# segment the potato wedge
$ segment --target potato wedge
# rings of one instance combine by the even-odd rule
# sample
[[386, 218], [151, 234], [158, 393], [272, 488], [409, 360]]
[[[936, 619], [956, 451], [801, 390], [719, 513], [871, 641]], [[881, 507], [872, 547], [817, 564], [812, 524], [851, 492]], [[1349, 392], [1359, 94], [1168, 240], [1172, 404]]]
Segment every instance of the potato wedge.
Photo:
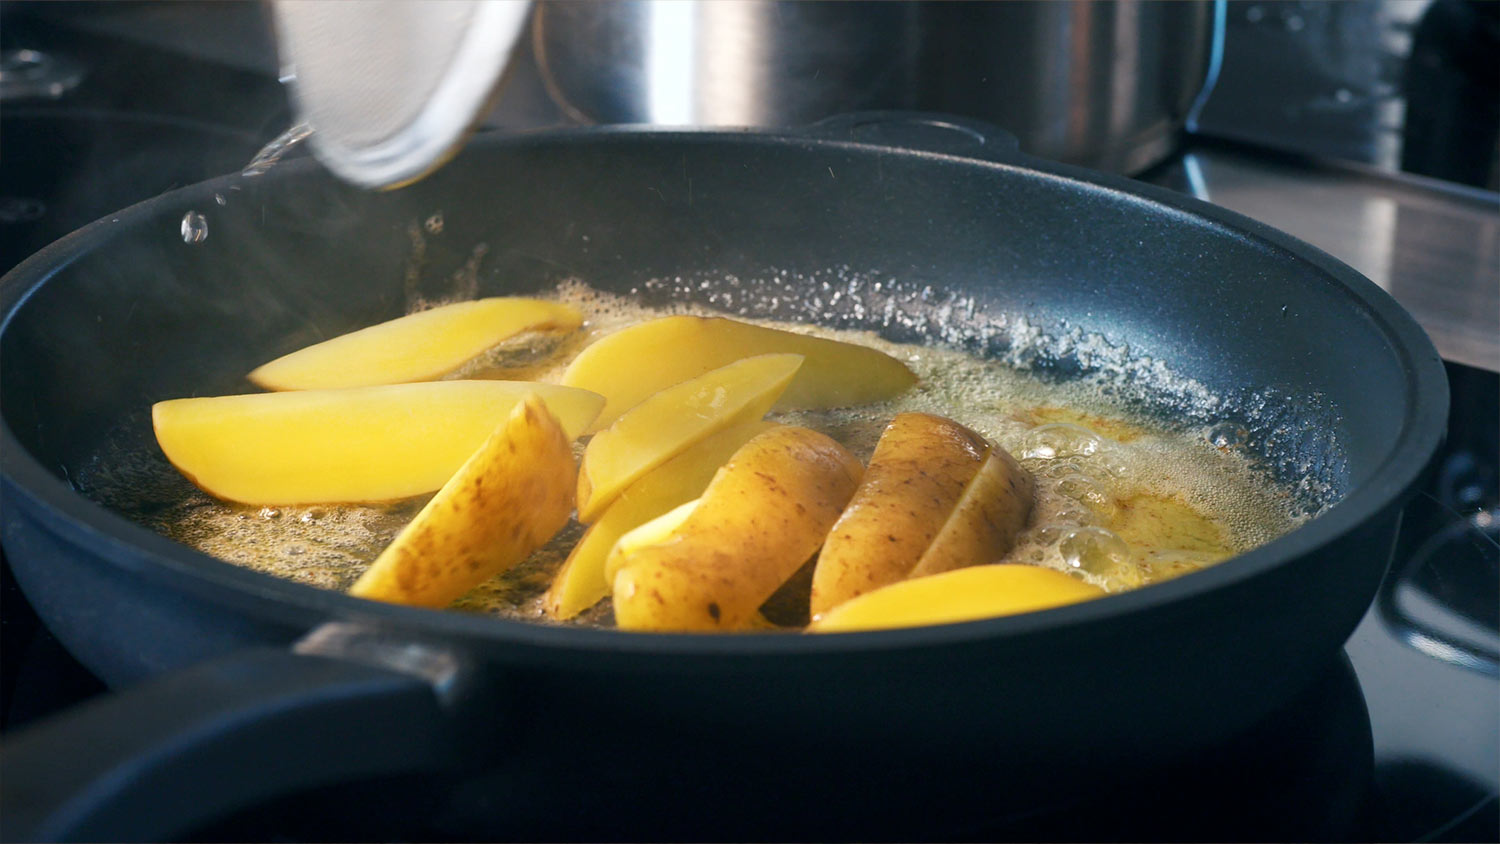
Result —
[[1035, 479], [1004, 449], [992, 445], [979, 471], [970, 482], [942, 528], [907, 577], [922, 577], [976, 564], [996, 562], [1015, 546], [1017, 537], [1027, 523], [1034, 501]]
[[1160, 548], [1204, 553], [1213, 563], [1226, 559], [1234, 554], [1224, 527], [1201, 513], [1179, 497], [1142, 493], [1118, 500], [1118, 508], [1108, 526], [1133, 548]]
[[440, 488], [491, 434], [525, 395], [534, 392], [540, 395], [570, 438], [589, 425], [604, 399], [586, 391], [552, 385], [497, 381], [448, 381], [333, 390], [303, 391], [170, 400], [153, 405], [153, 423], [158, 443], [169, 460], [194, 483], [219, 498], [255, 504], [281, 504], [384, 501], [428, 493]]
[[350, 595], [381, 601], [433, 608], [443, 608], [481, 582], [513, 566], [550, 539], [568, 521], [572, 510], [576, 471], [569, 438], [539, 396], [533, 393], [522, 398], [506, 420], [444, 485], [350, 589]]
[[610, 334], [584, 349], [566, 370], [561, 383], [606, 395], [606, 406], [595, 426], [601, 429], [656, 392], [739, 359], [770, 353], [795, 353], [807, 358], [803, 367], [776, 405], [777, 409], [812, 409], [851, 406], [879, 401], [898, 395], [916, 382], [916, 376], [900, 361], [873, 348], [753, 325], [725, 318], [674, 316], [656, 319]]
[[844, 632], [952, 623], [1038, 611], [1105, 596], [1104, 590], [1053, 569], [1027, 565], [991, 564], [970, 567], [892, 584], [852, 599], [815, 618], [807, 629], [811, 632]]
[[268, 390], [330, 389], [434, 380], [451, 372], [505, 340], [524, 331], [576, 330], [583, 316], [571, 306], [536, 299], [496, 297], [436, 307], [345, 334], [289, 354], [258, 367], [247, 375], [252, 382]]
[[1031, 488], [1022, 469], [1006, 456], [989, 463], [994, 448], [979, 435], [952, 420], [924, 413], [898, 413], [882, 435], [857, 493], [831, 531], [814, 570], [811, 595], [811, 612], [819, 615], [856, 596], [909, 577], [924, 563], [923, 574], [960, 566], [995, 562], [1007, 551], [1031, 510]]
[[757, 420], [767, 412], [804, 362], [801, 355], [777, 354], [742, 359], [656, 393], [593, 437], [585, 452], [578, 481], [578, 519], [586, 524], [592, 522], [635, 480], [703, 438], [731, 426]]
[[613, 580], [613, 604], [617, 625], [624, 630], [677, 631], [721, 631], [751, 628], [759, 623], [758, 608], [819, 549], [827, 532], [857, 486], [862, 469], [857, 459], [831, 438], [809, 429], [787, 426], [766, 431], [745, 444], [716, 475], [692, 512], [664, 541], [638, 549], [621, 561]]
[[554, 619], [565, 620], [592, 606], [609, 594], [610, 584], [605, 565], [612, 548], [624, 534], [701, 495], [717, 471], [745, 442], [777, 424], [766, 421], [755, 421], [723, 430], [699, 441], [629, 485], [582, 536], [557, 574], [543, 599], [544, 610]]

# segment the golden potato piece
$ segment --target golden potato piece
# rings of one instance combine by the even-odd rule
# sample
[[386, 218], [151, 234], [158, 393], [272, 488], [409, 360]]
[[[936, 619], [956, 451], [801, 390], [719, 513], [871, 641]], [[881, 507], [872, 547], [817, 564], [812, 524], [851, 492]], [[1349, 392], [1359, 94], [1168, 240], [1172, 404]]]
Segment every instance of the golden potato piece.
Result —
[[624, 534], [701, 495], [719, 468], [746, 442], [758, 434], [776, 426], [771, 421], [757, 421], [731, 427], [699, 441], [629, 485], [582, 536], [557, 574], [543, 599], [544, 610], [553, 618], [563, 620], [573, 617], [608, 595], [610, 581], [605, 572], [605, 562], [615, 544]]
[[1224, 527], [1201, 513], [1178, 497], [1145, 493], [1141, 493], [1120, 500], [1109, 527], [1133, 548], [1153, 548], [1200, 552], [1215, 563], [1234, 554]]
[[844, 632], [953, 623], [1037, 611], [1097, 598], [1107, 594], [1101, 589], [1053, 569], [1025, 565], [995, 564], [969, 567], [892, 584], [854, 598], [817, 617], [807, 629], [811, 632]]
[[524, 331], [571, 330], [581, 325], [582, 317], [576, 309], [559, 303], [523, 298], [497, 297], [437, 307], [371, 326], [301, 349], [256, 368], [248, 376], [253, 383], [270, 390], [329, 389], [426, 381], [439, 378], [511, 337]]
[[977, 434], [952, 420], [924, 413], [897, 414], [882, 435], [858, 491], [828, 537], [812, 575], [811, 610], [816, 616], [854, 597], [914, 575], [933, 573], [958, 566], [995, 562], [1011, 547], [1031, 508], [1032, 489], [1029, 477], [1016, 463]]
[[1004, 449], [992, 445], [979, 471], [970, 482], [944, 525], [912, 570], [909, 577], [921, 577], [972, 565], [997, 561], [1014, 547], [1018, 536], [1028, 521], [1034, 502], [1035, 479]]
[[593, 437], [586, 449], [578, 481], [578, 515], [580, 522], [591, 523], [636, 479], [705, 437], [731, 426], [761, 419], [803, 364], [801, 355], [779, 354], [744, 358], [656, 393]]
[[1012, 417], [1033, 426], [1061, 423], [1077, 425], [1104, 437], [1123, 443], [1133, 442], [1148, 434], [1147, 429], [1122, 419], [1102, 416], [1059, 406], [1042, 405], [1019, 411]]
[[175, 467], [204, 490], [220, 498], [254, 504], [283, 504], [384, 501], [433, 492], [446, 482], [529, 392], [539, 394], [571, 438], [589, 424], [604, 402], [598, 395], [570, 388], [522, 382], [486, 381], [449, 381], [329, 390], [284, 392], [162, 401], [153, 406], [153, 424], [159, 445]]
[[351, 595], [381, 601], [433, 608], [443, 608], [479, 583], [515, 565], [547, 541], [567, 522], [572, 511], [575, 467], [569, 438], [538, 396], [530, 394], [515, 406], [509, 417], [437, 493], [349, 590]]
[[638, 549], [620, 562], [612, 583], [615, 618], [620, 629], [658, 631], [720, 631], [752, 628], [760, 623], [757, 609], [814, 554], [857, 486], [862, 469], [857, 459], [831, 438], [804, 427], [779, 427], [760, 434], [742, 447], [716, 475], [690, 515], [661, 542]]
[[568, 368], [560, 383], [605, 394], [607, 405], [595, 425], [601, 428], [660, 390], [745, 357], [774, 353], [796, 353], [807, 360], [776, 405], [777, 409], [815, 409], [858, 405], [884, 400], [899, 394], [916, 382], [916, 376], [900, 361], [873, 348], [753, 325], [725, 318], [674, 316], [656, 319], [610, 334], [584, 349]]

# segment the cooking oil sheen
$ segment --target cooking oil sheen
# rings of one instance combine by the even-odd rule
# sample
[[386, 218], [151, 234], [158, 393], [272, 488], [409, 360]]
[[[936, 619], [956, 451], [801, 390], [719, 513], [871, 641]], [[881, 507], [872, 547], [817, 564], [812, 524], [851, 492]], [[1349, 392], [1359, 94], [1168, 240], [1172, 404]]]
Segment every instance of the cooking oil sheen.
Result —
[[[1111, 591], [1127, 590], [1194, 571], [1274, 539], [1307, 518], [1288, 489], [1272, 482], [1222, 423], [1184, 427], [1124, 409], [1088, 380], [1045, 380], [1003, 363], [942, 346], [894, 344], [867, 332], [758, 321], [773, 327], [872, 346], [903, 360], [920, 378], [917, 385], [894, 400], [855, 408], [775, 413], [769, 418], [826, 432], [867, 462], [886, 424], [897, 413], [915, 411], [946, 416], [968, 426], [1015, 456], [1036, 478], [1036, 501], [1030, 522], [1006, 560], [1056, 568]], [[86, 493], [152, 529], [219, 559], [316, 587], [345, 590], [425, 503], [426, 497], [376, 506], [336, 505], [257, 507], [218, 502], [190, 485], [159, 456], [103, 454], [80, 484]], [[458, 377], [558, 381], [572, 356], [593, 340], [638, 322], [669, 314], [711, 313], [689, 307], [653, 308], [576, 283], [564, 283], [553, 295], [586, 315], [582, 329], [569, 336], [529, 335], [507, 343], [461, 369]], [[524, 563], [472, 590], [454, 608], [549, 623], [541, 608], [541, 595], [583, 530], [575, 521]], [[609, 624], [608, 600], [571, 623]]]

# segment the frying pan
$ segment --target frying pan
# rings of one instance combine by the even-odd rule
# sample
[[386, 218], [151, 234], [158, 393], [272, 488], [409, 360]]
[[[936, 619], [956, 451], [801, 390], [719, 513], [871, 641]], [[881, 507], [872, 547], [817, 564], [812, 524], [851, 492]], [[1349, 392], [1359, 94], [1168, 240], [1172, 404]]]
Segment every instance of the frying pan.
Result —
[[[26, 732], [4, 748], [6, 837], [164, 838], [278, 792], [399, 773], [443, 770], [492, 814], [494, 833], [545, 837], [920, 837], [946, 811], [1014, 811], [1080, 800], [1243, 731], [1307, 686], [1332, 660], [1373, 597], [1393, 544], [1403, 500], [1425, 472], [1444, 430], [1448, 389], [1438, 355], [1414, 321], [1376, 286], [1320, 251], [1243, 217], [1160, 189], [1023, 156], [1002, 132], [958, 119], [868, 113], [776, 133], [600, 128], [481, 138], [435, 176], [395, 193], [365, 193], [340, 184], [306, 160], [174, 191], [94, 223], [45, 249], [5, 276], [0, 352], [5, 547], [20, 585], [54, 635], [119, 692]], [[1079, 606], [958, 625], [844, 635], [646, 635], [542, 625], [365, 602], [224, 564], [136, 525], [79, 491], [111, 454], [155, 455], [146, 407], [163, 398], [248, 391], [242, 373], [298, 346], [400, 314], [417, 286], [475, 279], [478, 295], [534, 293], [571, 278], [652, 301], [690, 299], [723, 311], [873, 328], [894, 339], [951, 341], [1057, 378], [1095, 377], [1122, 398], [1192, 422], [1228, 421], [1318, 515], [1291, 533], [1202, 573]], [[179, 224], [189, 210], [205, 215], [207, 238], [185, 243]]]

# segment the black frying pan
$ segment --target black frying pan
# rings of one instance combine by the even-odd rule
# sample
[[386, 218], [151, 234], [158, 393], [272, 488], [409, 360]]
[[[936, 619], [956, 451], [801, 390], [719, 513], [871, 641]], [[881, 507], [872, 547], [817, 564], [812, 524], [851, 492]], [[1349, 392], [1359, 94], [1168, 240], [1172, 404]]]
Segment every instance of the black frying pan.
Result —
[[[114, 686], [176, 671], [23, 734], [4, 750], [6, 836], [156, 837], [185, 832], [206, 818], [279, 791], [404, 770], [459, 770], [465, 788], [492, 788], [497, 834], [747, 837], [919, 836], [936, 814], [962, 802], [1014, 807], [1064, 802], [1240, 732], [1292, 696], [1327, 666], [1372, 599], [1394, 539], [1401, 503], [1427, 466], [1444, 430], [1448, 390], [1436, 351], [1411, 318], [1369, 281], [1310, 246], [1219, 208], [1133, 182], [1023, 157], [998, 133], [961, 122], [866, 114], [783, 134], [596, 129], [481, 139], [434, 177], [395, 193], [367, 194], [336, 183], [308, 160], [176, 191], [104, 219], [49, 247], [5, 276], [1, 346], [5, 548], [27, 597], [68, 650]], [[479, 295], [534, 292], [568, 277], [650, 298], [692, 296], [729, 311], [875, 327], [898, 341], [934, 336], [1033, 364], [1048, 377], [1076, 377], [1118, 364], [1121, 396], [1154, 400], [1181, 418], [1237, 420], [1276, 472], [1339, 503], [1294, 533], [1204, 572], [1125, 595], [1037, 614], [941, 627], [851, 635], [644, 635], [551, 627], [369, 603], [228, 566], [149, 532], [84, 497], [72, 485], [108, 443], [154, 452], [146, 407], [163, 398], [245, 391], [244, 371], [298, 346], [402, 313], [414, 224], [440, 211], [445, 225], [424, 251], [426, 279], [448, 278], [483, 242]], [[185, 244], [179, 222], [192, 209], [208, 218], [208, 239]], [[881, 306], [858, 311], [832, 293], [852, 282]], [[1053, 340], [1026, 344], [1026, 326]]]

